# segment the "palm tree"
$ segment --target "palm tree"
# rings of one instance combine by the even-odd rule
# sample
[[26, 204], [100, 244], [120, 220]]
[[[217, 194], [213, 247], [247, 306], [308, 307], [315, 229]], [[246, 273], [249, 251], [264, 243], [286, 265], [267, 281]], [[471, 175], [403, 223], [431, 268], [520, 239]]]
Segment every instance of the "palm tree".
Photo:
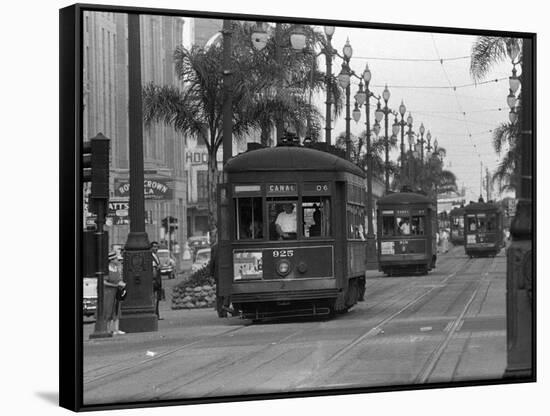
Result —
[[493, 146], [498, 155], [503, 155], [502, 159], [496, 170], [493, 174], [492, 181], [493, 183], [497, 182], [500, 191], [514, 190], [518, 189], [519, 179], [516, 173], [516, 167], [519, 165], [520, 157], [518, 138], [520, 133], [518, 123], [501, 123], [493, 132]]
[[[472, 48], [470, 72], [474, 80], [478, 81], [484, 78], [489, 72], [493, 65], [506, 59], [510, 60], [514, 67], [522, 61], [522, 40], [518, 38], [481, 36], [477, 39]], [[499, 155], [503, 153], [503, 148], [508, 147], [500, 164], [497, 168], [493, 175], [493, 183], [498, 182], [500, 191], [517, 189], [518, 181], [518, 176], [515, 171], [519, 164], [519, 157], [520, 151], [518, 138], [520, 133], [517, 124], [503, 123], [493, 131], [493, 145], [495, 150]]]
[[[385, 177], [385, 148], [384, 137], [378, 137], [371, 140], [373, 178], [374, 177], [383, 181]], [[358, 137], [352, 134], [350, 136], [351, 143], [350, 150], [350, 161], [354, 163], [363, 169], [367, 169], [367, 154], [364, 145], [366, 141], [366, 131], [363, 131]], [[341, 132], [336, 139], [335, 146], [345, 151], [346, 145], [346, 136], [345, 132]], [[390, 175], [395, 178], [399, 171], [398, 163], [390, 160], [388, 167]], [[396, 148], [397, 144], [397, 139], [392, 136], [389, 141], [390, 150]]]
[[471, 56], [470, 73], [475, 81], [482, 80], [489, 72], [493, 65], [508, 59], [515, 65], [521, 62], [522, 41], [520, 38], [479, 36], [472, 46]]
[[[183, 84], [182, 89], [172, 86], [160, 86], [150, 83], [143, 88], [144, 119], [146, 124], [160, 122], [173, 126], [176, 131], [202, 139], [208, 151], [208, 172], [207, 179], [209, 191], [208, 206], [211, 230], [216, 224], [215, 216], [216, 186], [218, 179], [217, 153], [222, 141], [222, 115], [223, 93], [222, 51], [219, 46], [206, 49], [195, 47], [189, 50], [180, 45], [174, 53], [174, 57], [176, 73]], [[235, 66], [242, 66], [241, 70], [235, 71], [233, 82], [233, 134], [237, 139], [241, 138], [253, 128], [257, 126], [257, 122], [250, 116], [248, 108], [242, 104], [250, 101], [249, 92], [243, 77], [247, 62], [236, 61]]]

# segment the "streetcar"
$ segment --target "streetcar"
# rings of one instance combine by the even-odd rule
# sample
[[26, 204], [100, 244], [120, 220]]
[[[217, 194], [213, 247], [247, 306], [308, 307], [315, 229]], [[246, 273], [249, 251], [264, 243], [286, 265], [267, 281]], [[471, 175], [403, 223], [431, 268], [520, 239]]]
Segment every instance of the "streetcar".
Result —
[[436, 239], [437, 227], [437, 212], [435, 203], [427, 197], [418, 193], [404, 191], [388, 194], [377, 201], [378, 260], [379, 264], [379, 270], [390, 276], [397, 274], [405, 274], [412, 273], [425, 274], [436, 266], [437, 254], [437, 243]]
[[365, 206], [365, 175], [362, 169], [336, 154], [307, 146], [284, 145], [268, 148], [252, 148], [230, 159], [224, 166], [226, 182], [218, 187], [218, 227], [219, 243], [217, 259], [217, 307], [219, 316], [235, 315], [255, 321], [273, 317], [330, 316], [337, 312], [344, 312], [362, 299], [365, 290], [366, 244], [364, 232]]
[[464, 244], [466, 256], [474, 257], [481, 257], [496, 256], [503, 246], [503, 211], [499, 205], [490, 201], [485, 203], [482, 198], [477, 202], [470, 202], [464, 209], [464, 222], [465, 226], [464, 233]]
[[450, 238], [451, 242], [455, 245], [464, 245], [464, 206], [452, 208], [449, 215], [450, 219], [450, 228], [451, 234]]

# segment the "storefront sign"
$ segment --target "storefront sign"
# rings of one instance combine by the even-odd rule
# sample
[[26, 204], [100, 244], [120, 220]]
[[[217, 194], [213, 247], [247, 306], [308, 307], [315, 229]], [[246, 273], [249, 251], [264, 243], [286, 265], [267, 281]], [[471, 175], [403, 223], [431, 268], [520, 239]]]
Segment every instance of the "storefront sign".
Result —
[[[172, 181], [164, 179], [144, 179], [144, 193], [145, 199], [166, 200], [172, 200], [173, 196]], [[115, 179], [115, 187], [114, 192], [116, 197], [129, 197], [130, 184], [128, 180]]]

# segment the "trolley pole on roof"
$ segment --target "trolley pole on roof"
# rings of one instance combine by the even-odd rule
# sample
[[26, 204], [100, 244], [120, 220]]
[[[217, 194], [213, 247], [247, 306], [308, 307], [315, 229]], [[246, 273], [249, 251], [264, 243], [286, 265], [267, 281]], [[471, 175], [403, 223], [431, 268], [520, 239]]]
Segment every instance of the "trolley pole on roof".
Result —
[[525, 38], [521, 40], [523, 46], [521, 80], [521, 105], [519, 121], [520, 127], [520, 160], [519, 169], [520, 184], [516, 214], [511, 225], [512, 242], [506, 252], [507, 256], [507, 366], [504, 376], [508, 378], [527, 378], [532, 380], [534, 376], [533, 365], [533, 355], [536, 351], [533, 342], [533, 313], [534, 309], [533, 294], [534, 279], [533, 275], [532, 226], [532, 191], [533, 187], [532, 176], [532, 144], [536, 138], [533, 134], [534, 117], [533, 70], [533, 59], [532, 52], [534, 39]]

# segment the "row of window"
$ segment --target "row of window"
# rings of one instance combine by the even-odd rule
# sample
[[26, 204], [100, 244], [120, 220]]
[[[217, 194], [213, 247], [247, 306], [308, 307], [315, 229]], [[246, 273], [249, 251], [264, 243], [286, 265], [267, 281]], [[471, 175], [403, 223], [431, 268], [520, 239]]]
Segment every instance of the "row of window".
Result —
[[[330, 197], [321, 196], [303, 197], [300, 203], [297, 197], [272, 197], [263, 199], [262, 197], [235, 198], [236, 234], [236, 240], [252, 240], [263, 239], [265, 235], [269, 241], [284, 240], [294, 240], [302, 238], [328, 237], [332, 235], [330, 218], [331, 212]], [[301, 226], [297, 227], [300, 219]]]
[[417, 214], [410, 215], [406, 214], [397, 215], [395, 214], [383, 214], [382, 219], [382, 236], [388, 236], [425, 235], [425, 225], [426, 219], [425, 215]]
[[466, 229], [471, 232], [493, 232], [497, 230], [497, 214], [479, 214], [477, 215], [473, 214], [467, 216], [467, 220]]

